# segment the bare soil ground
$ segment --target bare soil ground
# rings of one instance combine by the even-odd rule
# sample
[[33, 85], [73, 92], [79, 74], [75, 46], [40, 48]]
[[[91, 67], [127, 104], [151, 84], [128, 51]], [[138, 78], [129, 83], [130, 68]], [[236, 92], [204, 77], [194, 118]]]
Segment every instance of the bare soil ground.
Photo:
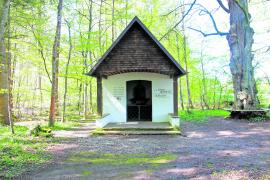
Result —
[[[161, 136], [155, 135], [149, 136], [120, 136], [72, 137], [66, 138], [56, 145], [49, 147], [47, 150], [55, 155], [55, 159], [53, 163], [32, 173], [18, 178], [19, 179], [107, 179], [243, 179], [270, 179], [270, 122], [251, 123], [244, 121], [224, 119], [222, 118], [213, 118], [205, 123], [200, 123], [182, 122], [182, 128], [185, 136]], [[89, 131], [93, 129], [89, 123]], [[84, 131], [88, 129], [85, 126]]]

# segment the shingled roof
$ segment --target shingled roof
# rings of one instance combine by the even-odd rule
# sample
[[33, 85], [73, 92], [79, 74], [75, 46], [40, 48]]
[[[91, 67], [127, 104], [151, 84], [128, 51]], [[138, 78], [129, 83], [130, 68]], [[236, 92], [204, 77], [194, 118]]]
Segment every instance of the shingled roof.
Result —
[[183, 69], [170, 54], [154, 36], [139, 19], [138, 17], [135, 17], [124, 30], [116, 40], [106, 52], [98, 61], [88, 74], [88, 75], [96, 77], [99, 76], [109, 76], [115, 74], [125, 73], [130, 72], [148, 72], [164, 74], [172, 76], [180, 76], [185, 74], [185, 71]]

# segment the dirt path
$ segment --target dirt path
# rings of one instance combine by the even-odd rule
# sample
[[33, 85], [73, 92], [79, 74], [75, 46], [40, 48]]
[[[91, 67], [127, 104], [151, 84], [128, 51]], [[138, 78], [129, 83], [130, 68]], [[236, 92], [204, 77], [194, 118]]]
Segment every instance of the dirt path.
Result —
[[240, 121], [226, 120], [218, 118], [213, 118], [207, 123], [200, 124], [194, 123], [183, 123], [184, 134], [188, 137], [178, 136], [114, 136], [78, 137], [67, 139], [58, 145], [48, 148], [48, 151], [53, 152], [56, 156], [55, 163], [46, 168], [21, 179], [126, 179], [240, 179], [244, 177], [248, 179], [260, 177], [264, 179], [270, 178], [270, 122], [256, 123], [249, 123]]

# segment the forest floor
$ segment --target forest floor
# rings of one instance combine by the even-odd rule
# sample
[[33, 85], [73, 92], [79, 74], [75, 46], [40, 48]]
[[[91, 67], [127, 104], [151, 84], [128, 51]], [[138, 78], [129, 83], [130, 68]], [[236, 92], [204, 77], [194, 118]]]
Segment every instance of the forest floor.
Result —
[[[46, 166], [29, 174], [19, 177], [19, 179], [107, 179], [243, 179], [249, 179], [253, 178], [270, 179], [270, 121], [252, 123], [247, 121], [233, 120], [221, 118], [210, 118], [209, 120], [201, 123], [191, 122], [183, 122], [182, 125], [184, 136], [165, 136], [151, 135], [145, 136], [83, 136], [71, 135], [76, 133], [76, 131], [83, 132], [93, 130], [93, 123], [89, 123], [81, 129], [69, 130], [68, 137], [63, 139], [57, 144], [53, 144], [46, 149], [54, 155], [54, 161]], [[62, 131], [59, 135], [66, 134]]]

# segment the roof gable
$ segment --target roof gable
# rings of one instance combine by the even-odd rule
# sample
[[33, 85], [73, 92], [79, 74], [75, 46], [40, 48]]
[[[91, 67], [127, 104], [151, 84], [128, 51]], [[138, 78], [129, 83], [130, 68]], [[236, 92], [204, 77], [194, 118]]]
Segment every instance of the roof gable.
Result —
[[120, 73], [131, 72], [153, 72], [170, 75], [177, 76], [185, 75], [185, 71], [181, 67], [169, 53], [139, 19], [138, 17], [135, 17], [124, 30], [116, 40], [95, 65], [87, 75], [94, 76], [106, 76]]

